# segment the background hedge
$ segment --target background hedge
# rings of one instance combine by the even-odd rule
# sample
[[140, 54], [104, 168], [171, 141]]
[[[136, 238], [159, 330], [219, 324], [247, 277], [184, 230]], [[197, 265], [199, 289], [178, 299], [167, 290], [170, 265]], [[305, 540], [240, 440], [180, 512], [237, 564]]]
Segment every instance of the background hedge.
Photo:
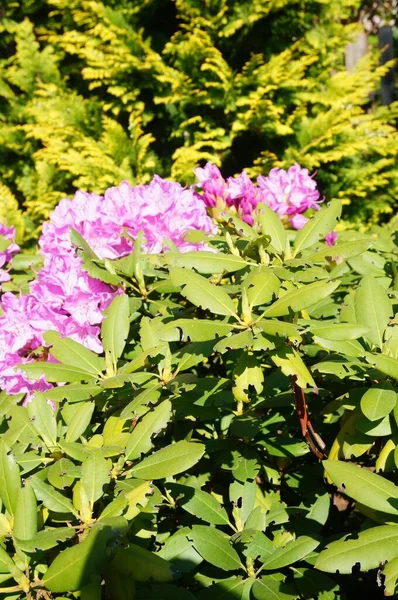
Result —
[[[398, 182], [396, 122], [398, 103], [381, 107], [376, 99], [380, 81], [388, 66], [379, 67], [378, 51], [374, 46], [358, 64], [355, 73], [347, 73], [344, 60], [346, 44], [358, 33], [359, 2], [355, 0], [310, 1], [264, 0], [113, 0], [102, 3], [96, 0], [4, 0], [0, 15], [0, 164], [2, 217], [18, 227], [19, 238], [46, 217], [57, 201], [77, 188], [98, 192], [127, 178], [131, 183], [148, 181], [155, 172], [188, 183], [193, 180], [193, 168], [211, 159], [229, 176], [245, 168], [251, 176], [269, 171], [273, 166], [289, 166], [296, 161], [318, 174], [321, 190], [328, 199], [339, 198], [346, 204], [345, 218], [358, 224], [385, 219], [395, 210]], [[18, 204], [26, 212], [23, 218], [17, 210]]]

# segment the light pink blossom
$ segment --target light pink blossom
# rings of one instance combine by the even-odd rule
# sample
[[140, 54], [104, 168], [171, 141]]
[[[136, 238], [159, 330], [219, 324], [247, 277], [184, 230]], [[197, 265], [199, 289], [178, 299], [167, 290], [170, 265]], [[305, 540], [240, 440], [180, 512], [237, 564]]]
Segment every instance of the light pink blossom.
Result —
[[103, 352], [99, 336], [103, 313], [114, 297], [122, 291], [90, 276], [84, 269], [82, 259], [78, 256], [71, 238], [71, 228], [76, 229], [100, 259], [116, 259], [132, 252], [138, 233], [143, 231], [143, 251], [154, 253], [163, 252], [173, 243], [182, 252], [205, 248], [205, 244], [193, 244], [185, 239], [186, 232], [193, 229], [212, 234], [218, 230], [207, 213], [205, 205], [191, 189], [186, 189], [177, 183], [165, 181], [156, 175], [150, 184], [132, 187], [126, 182], [107, 190], [103, 196], [77, 191], [73, 199], [63, 199], [52, 213], [48, 222], [44, 223], [39, 243], [44, 265], [30, 287], [30, 295], [3, 294], [2, 302], [3, 314], [0, 318], [0, 386], [9, 393], [25, 393], [28, 397], [35, 390], [42, 391], [51, 387], [43, 377], [37, 382], [30, 381], [21, 370], [15, 370], [16, 365], [37, 360], [44, 342], [43, 333], [48, 330], [57, 330], [62, 337], [69, 337], [98, 353]]
[[2, 268], [10, 262], [15, 254], [19, 252], [20, 248], [15, 242], [15, 227], [8, 227], [1, 223], [0, 224], [0, 236], [4, 239], [0, 241], [3, 243], [0, 252], [0, 283], [2, 283], [10, 280], [10, 276], [7, 270]]

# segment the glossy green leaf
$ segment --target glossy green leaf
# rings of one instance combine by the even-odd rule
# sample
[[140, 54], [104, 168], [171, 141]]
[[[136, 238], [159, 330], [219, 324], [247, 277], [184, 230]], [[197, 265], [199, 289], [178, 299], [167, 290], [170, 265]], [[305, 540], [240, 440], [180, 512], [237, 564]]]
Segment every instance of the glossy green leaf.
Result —
[[262, 233], [269, 236], [271, 240], [271, 244], [278, 254], [286, 252], [289, 247], [287, 232], [284, 227], [279, 216], [265, 204], [259, 204], [257, 208], [258, 212], [258, 220], [261, 227]]
[[40, 501], [50, 510], [57, 513], [72, 513], [76, 515], [76, 511], [74, 509], [71, 500], [56, 490], [50, 485], [41, 480], [36, 474], [29, 479], [37, 499]]
[[126, 460], [133, 460], [138, 458], [143, 454], [149, 452], [152, 447], [152, 443], [151, 439], [154, 434], [167, 426], [167, 425], [170, 420], [172, 407], [169, 400], [163, 400], [161, 403], [143, 417], [141, 421], [138, 423], [129, 437], [125, 454], [126, 456]]
[[286, 347], [279, 350], [271, 357], [274, 363], [281, 368], [282, 373], [287, 376], [295, 375], [297, 378], [297, 385], [302, 388], [304, 388], [308, 385], [316, 389], [316, 385], [311, 374], [304, 363], [297, 351], [290, 347]]
[[73, 417], [68, 425], [68, 429], [65, 435], [65, 442], [73, 442], [77, 441], [80, 437], [86, 430], [91, 421], [95, 406], [95, 402], [86, 402], [81, 404], [77, 407]]
[[389, 356], [383, 354], [379, 354], [367, 353], [366, 358], [367, 362], [374, 366], [377, 370], [394, 379], [398, 380], [398, 359], [393, 358]]
[[18, 540], [18, 547], [25, 552], [30, 553], [34, 552], [37, 550], [47, 550], [57, 546], [60, 543], [75, 537], [77, 531], [70, 527], [58, 527], [54, 529], [45, 529], [37, 533], [32, 539], [26, 540]]
[[158, 553], [160, 557], [170, 562], [182, 573], [189, 572], [199, 565], [203, 560], [199, 553], [194, 549], [192, 541], [188, 540], [187, 536], [190, 532], [189, 527], [183, 527], [174, 534], [167, 538], [166, 542]]
[[320, 553], [315, 563], [315, 568], [325, 572], [333, 573], [338, 572], [342, 574], [351, 574], [352, 568], [358, 563], [362, 572], [377, 568], [386, 561], [392, 560], [398, 557], [398, 526], [394, 525], [386, 525], [371, 528], [361, 532], [354, 537], [354, 539], [350, 539], [350, 535], [346, 536], [341, 540], [330, 543], [325, 550]]
[[63, 364], [39, 362], [32, 362], [34, 363], [29, 363], [17, 365], [14, 369], [19, 369], [25, 372], [27, 376], [35, 381], [39, 380], [44, 375], [48, 382], [54, 382], [58, 383], [62, 382], [66, 383], [73, 382], [90, 380], [93, 376], [91, 372], [89, 372], [84, 369], [73, 366]]
[[360, 403], [361, 409], [364, 415], [371, 421], [376, 421], [385, 417], [394, 409], [397, 401], [397, 394], [392, 386], [387, 384], [382, 386], [381, 384], [369, 389], [368, 389], [362, 397]]
[[[211, 584], [197, 595], [198, 600], [250, 600], [250, 588], [253, 581], [248, 579], [244, 580], [240, 577], [232, 577], [232, 578], [221, 580]], [[248, 590], [247, 589], [248, 582], [250, 586]]]
[[105, 361], [96, 354], [74, 340], [67, 338], [62, 338], [57, 331], [49, 331], [44, 334], [44, 338], [47, 344], [51, 345], [50, 353], [55, 358], [65, 365], [69, 365], [85, 371], [93, 376], [100, 375], [105, 369]]
[[21, 483], [20, 472], [14, 456], [10, 450], [2, 440], [0, 443], [0, 497], [7, 510], [10, 514], [14, 514], [17, 504], [18, 492], [21, 487]]
[[297, 600], [297, 594], [291, 585], [289, 585], [284, 582], [284, 577], [280, 574], [270, 574], [262, 577], [256, 580], [252, 589], [253, 595], [256, 600]]
[[213, 313], [219, 315], [227, 315], [232, 316], [236, 315], [235, 305], [229, 295], [220, 286], [216, 286], [211, 283], [205, 278], [189, 270], [178, 267], [173, 267], [170, 271], [171, 279], [174, 285], [182, 287], [181, 294], [196, 306], [209, 310]]
[[211, 340], [228, 335], [233, 330], [233, 325], [221, 321], [200, 319], [177, 319], [169, 323], [159, 330], [159, 339], [167, 341], [186, 341], [199, 342]]
[[189, 469], [198, 462], [203, 455], [206, 447], [201, 443], [188, 442], [184, 440], [164, 447], [143, 460], [133, 468], [133, 476], [137, 478], [150, 479], [160, 479], [172, 476], [185, 471]]
[[370, 328], [367, 337], [373, 344], [381, 348], [384, 340], [384, 332], [390, 319], [392, 312], [391, 302], [386, 291], [375, 278], [369, 276], [365, 276], [356, 292], [355, 299], [355, 310], [357, 322]]
[[356, 500], [371, 508], [385, 512], [389, 514], [398, 515], [398, 487], [391, 482], [381, 476], [355, 465], [332, 460], [327, 460], [323, 462], [326, 471], [336, 486], [343, 489], [347, 495]]
[[90, 581], [92, 575], [99, 574], [101, 569], [106, 563], [108, 559], [106, 551], [106, 543], [109, 538], [109, 532], [105, 529], [96, 528], [91, 531], [87, 537], [80, 543], [63, 550], [54, 560], [44, 575], [42, 581], [46, 589], [52, 592], [63, 592], [80, 590], [84, 585]]
[[92, 455], [85, 460], [82, 465], [81, 476], [81, 484], [85, 491], [88, 499], [91, 505], [102, 496], [103, 490], [103, 486], [107, 484], [110, 480], [110, 474], [112, 466], [112, 462], [102, 457], [96, 455]]
[[335, 341], [328, 340], [314, 335], [314, 343], [331, 352], [333, 352], [351, 357], [359, 357], [364, 356], [366, 352], [361, 344], [357, 340]]
[[42, 394], [37, 392], [27, 406], [28, 414], [33, 425], [37, 432], [49, 448], [56, 446], [57, 428], [55, 412], [51, 405], [49, 404], [49, 400]]
[[48, 470], [47, 477], [50, 484], [57, 489], [63, 490], [64, 489], [71, 486], [76, 478], [80, 475], [80, 468], [75, 466], [69, 459], [65, 458], [61, 458], [50, 466]]
[[253, 307], [268, 303], [277, 295], [280, 287], [280, 282], [271, 269], [272, 268], [261, 266], [249, 273], [244, 280], [243, 284], [247, 291], [248, 302], [251, 307]]
[[333, 200], [327, 208], [324, 207], [320, 210], [306, 223], [302, 229], [297, 232], [294, 243], [294, 250], [296, 254], [310, 247], [324, 238], [327, 233], [333, 231], [341, 215], [342, 209], [341, 201], [337, 200]]
[[241, 355], [233, 372], [234, 382], [233, 392], [235, 399], [239, 402], [249, 402], [249, 390], [253, 388], [258, 395], [263, 391], [263, 384], [264, 376], [263, 371], [258, 360], [254, 354], [247, 352], [243, 352]]
[[239, 556], [230, 543], [229, 538], [225, 533], [217, 529], [199, 525], [194, 525], [191, 532], [188, 535], [188, 539], [191, 539], [194, 547], [201, 556], [210, 564], [226, 571], [240, 569], [242, 568], [241, 562]]
[[185, 511], [206, 522], [217, 525], [225, 525], [229, 526], [229, 519], [226, 511], [212, 495], [202, 490], [185, 485], [169, 483], [167, 487], [171, 494], [177, 501]]
[[204, 251], [198, 252], [191, 252], [174, 254], [170, 253], [166, 255], [166, 262], [173, 266], [183, 267], [189, 269], [196, 269], [199, 273], [208, 274], [236, 272], [245, 268], [249, 263], [241, 257], [231, 254], [224, 254], [220, 252], [215, 253], [208, 251]]
[[33, 538], [37, 532], [37, 504], [35, 494], [29, 481], [26, 481], [24, 486], [18, 490], [18, 494], [17, 499], [14, 517], [13, 535], [20, 540], [28, 540]]
[[330, 282], [326, 283], [322, 281], [303, 286], [295, 290], [289, 292], [283, 295], [264, 311], [262, 316], [265, 318], [275, 317], [288, 315], [290, 310], [298, 312], [311, 306], [323, 299], [331, 295], [339, 285], [339, 281]]
[[339, 243], [333, 246], [326, 246], [322, 249], [305, 256], [308, 262], [322, 262], [327, 257], [333, 258], [340, 257], [347, 259], [360, 255], [372, 246], [372, 240], [355, 240], [351, 241]]
[[312, 334], [331, 341], [341, 341], [354, 340], [367, 334], [369, 327], [360, 324], [352, 323], [331, 323], [319, 321], [310, 321], [305, 322]]
[[383, 569], [384, 581], [384, 586], [385, 590], [384, 595], [387, 596], [392, 596], [398, 592], [398, 557], [391, 560], [385, 565]]
[[301, 536], [290, 542], [284, 547], [277, 548], [273, 554], [266, 558], [261, 567], [265, 570], [273, 570], [280, 569], [303, 559], [319, 546], [319, 540], [315, 538], [306, 536]]
[[65, 399], [70, 403], [76, 403], [88, 400], [102, 392], [102, 388], [100, 386], [93, 384], [88, 384], [72, 383], [64, 386], [55, 387], [43, 393], [46, 398], [54, 401], [59, 402]]
[[102, 324], [101, 331], [101, 335], [107, 364], [111, 364], [115, 374], [118, 359], [120, 358], [124, 350], [130, 326], [129, 319], [130, 310], [128, 297], [125, 293], [115, 297], [110, 305], [104, 312], [105, 318]]

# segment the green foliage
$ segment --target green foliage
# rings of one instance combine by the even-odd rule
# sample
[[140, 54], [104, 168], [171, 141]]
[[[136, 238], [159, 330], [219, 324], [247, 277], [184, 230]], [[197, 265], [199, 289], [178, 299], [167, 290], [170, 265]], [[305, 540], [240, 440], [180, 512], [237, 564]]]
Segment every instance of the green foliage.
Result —
[[[81, 598], [220, 598], [305, 600], [351, 598], [350, 587], [357, 595], [362, 578], [370, 589], [385, 577], [385, 595], [394, 594], [398, 572], [397, 387], [398, 373], [396, 263], [398, 251], [395, 223], [364, 234], [344, 231], [333, 248], [319, 239], [338, 215], [342, 207], [333, 202], [321, 218], [317, 215], [298, 233], [285, 231], [284, 239], [276, 235], [276, 224], [264, 218], [254, 228], [228, 222], [209, 243], [216, 248], [213, 273], [209, 267], [210, 253], [147, 255], [135, 251], [130, 260], [98, 261], [98, 273], [116, 273], [126, 292], [110, 305], [102, 329], [104, 356], [98, 356], [75, 342], [48, 331], [44, 337], [50, 353], [58, 362], [38, 362], [20, 365], [32, 378], [44, 373], [49, 380], [65, 384], [35, 395], [25, 407], [3, 392], [0, 399], [1, 432], [0, 455], [0, 560], [1, 596], [5, 598], [73, 598], [78, 591]], [[87, 265], [92, 252], [86, 244], [80, 244]], [[307, 424], [305, 398], [313, 425]], [[339, 515], [332, 505], [343, 501]]]
[[[330, 2], [291, 0], [223, 0], [212, 2], [158, 0], [105, 2], [86, 0], [13, 0], [0, 22], [0, 96], [3, 104], [0, 133], [0, 174], [3, 184], [0, 193], [14, 203], [13, 195], [33, 219], [40, 223], [60, 198], [78, 188], [99, 193], [127, 178], [131, 183], [146, 183], [154, 172], [190, 183], [193, 179], [193, 169], [208, 159], [218, 164], [227, 176], [245, 168], [250, 175], [266, 174], [272, 166], [288, 167], [295, 161], [318, 173], [321, 190], [329, 200], [340, 198], [346, 206], [345, 217], [362, 225], [382, 219], [396, 207], [398, 180], [396, 162], [398, 139], [396, 130], [397, 106], [381, 107], [374, 100], [380, 79], [389, 66], [379, 67], [377, 53], [371, 48], [352, 74], [346, 71], [344, 61], [345, 45], [357, 35], [358, 0], [336, 0]], [[6, 219], [21, 220], [15, 207]]]

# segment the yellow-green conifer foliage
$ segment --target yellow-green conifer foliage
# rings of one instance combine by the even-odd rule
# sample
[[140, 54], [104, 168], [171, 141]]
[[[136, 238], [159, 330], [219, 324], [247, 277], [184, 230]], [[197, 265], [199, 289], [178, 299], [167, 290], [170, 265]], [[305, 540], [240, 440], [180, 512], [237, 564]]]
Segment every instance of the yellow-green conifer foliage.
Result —
[[252, 177], [275, 166], [289, 167], [295, 160], [312, 171], [317, 170], [322, 191], [328, 199], [342, 198], [346, 205], [346, 217], [358, 222], [375, 221], [394, 210], [398, 185], [396, 117], [398, 104], [381, 108], [375, 99], [380, 80], [388, 67], [378, 67], [378, 56], [373, 50], [358, 63], [355, 73], [347, 73], [343, 59], [346, 45], [356, 34], [357, 0], [310, 1], [276, 0], [112, 0], [14, 0], [0, 23], [0, 103], [0, 177], [9, 191], [37, 222], [46, 217], [57, 201], [77, 188], [98, 192], [125, 179], [132, 183], [147, 182], [155, 172], [189, 183], [193, 180], [193, 169], [208, 159], [218, 164], [228, 176], [245, 169]]

